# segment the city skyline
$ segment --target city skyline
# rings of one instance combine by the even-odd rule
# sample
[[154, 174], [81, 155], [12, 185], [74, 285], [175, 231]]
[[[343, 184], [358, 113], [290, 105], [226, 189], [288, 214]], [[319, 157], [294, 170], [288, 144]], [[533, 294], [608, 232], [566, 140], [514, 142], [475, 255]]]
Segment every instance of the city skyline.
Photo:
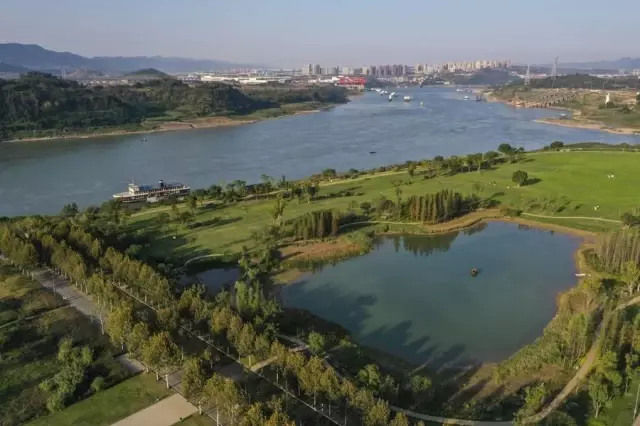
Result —
[[[267, 65], [273, 67], [297, 68], [306, 63], [342, 64], [352, 66], [381, 63], [415, 64], [463, 61], [478, 57], [509, 58], [515, 63], [550, 64], [557, 55], [566, 63], [612, 59], [628, 56], [640, 56], [633, 39], [640, 3], [629, 0], [620, 1], [615, 10], [604, 8], [593, 0], [557, 3], [550, 0], [524, 5], [504, 0], [495, 0], [490, 7], [468, 0], [459, 0], [454, 11], [444, 4], [407, 0], [391, 8], [386, 2], [357, 0], [344, 4], [336, 0], [327, 0], [322, 3], [303, 1], [294, 4], [280, 0], [267, 3], [256, 0], [248, 0], [242, 3], [214, 1], [184, 8], [168, 0], [126, 2], [122, 0], [113, 0], [107, 5], [96, 0], [61, 0], [54, 3], [35, 0], [3, 0], [3, 12], [0, 16], [0, 42], [35, 44], [57, 51], [67, 51], [87, 56], [152, 56], [156, 55], [220, 60]], [[38, 13], [34, 13], [34, 3], [38, 3]], [[575, 18], [578, 7], [580, 19]]]

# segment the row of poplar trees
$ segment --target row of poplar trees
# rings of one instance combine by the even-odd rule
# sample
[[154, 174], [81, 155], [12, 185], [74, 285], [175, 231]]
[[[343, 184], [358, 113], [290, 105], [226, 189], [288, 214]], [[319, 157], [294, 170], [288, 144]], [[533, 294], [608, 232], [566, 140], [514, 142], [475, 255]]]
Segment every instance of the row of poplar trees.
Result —
[[330, 210], [320, 210], [307, 213], [294, 220], [291, 227], [294, 238], [303, 240], [324, 238], [337, 235], [339, 231], [341, 223], [341, 217], [338, 212]]
[[[339, 376], [334, 369], [318, 358], [290, 352], [278, 342], [274, 332], [263, 326], [257, 328], [252, 325], [250, 318], [243, 318], [228, 305], [215, 307], [215, 303], [204, 300], [191, 294], [181, 303], [173, 297], [167, 280], [147, 265], [133, 259], [111, 247], [106, 248], [79, 227], [68, 233], [51, 231], [52, 224], [45, 221], [32, 226], [21, 224], [0, 227], [0, 251], [22, 268], [31, 269], [41, 262], [61, 272], [83, 291], [96, 296], [102, 309], [110, 311], [107, 330], [111, 332], [114, 343], [135, 346], [128, 349], [157, 371], [174, 363], [177, 357], [177, 349], [172, 337], [184, 320], [215, 335], [216, 341], [228, 343], [238, 355], [256, 357], [255, 362], [274, 355], [278, 358], [274, 365], [276, 377], [292, 382], [291, 388], [311, 398], [314, 405], [322, 400], [335, 407], [351, 408], [351, 414], [359, 413], [366, 425], [371, 426], [392, 424], [402, 426], [409, 423], [402, 413], [392, 419], [389, 404], [370, 390], [357, 387], [351, 380]], [[123, 284], [147, 297], [154, 306], [162, 306], [153, 318], [140, 317], [138, 322], [128, 314], [123, 315], [129, 318], [122, 327], [116, 327], [119, 308], [131, 304], [131, 300], [113, 286], [114, 281]], [[333, 216], [324, 216], [323, 226], [333, 222]], [[152, 321], [147, 328], [146, 321]]]
[[464, 197], [459, 193], [446, 189], [438, 192], [421, 196], [413, 196], [408, 199], [406, 203], [406, 212], [409, 220], [427, 223], [437, 223], [453, 219], [471, 211], [473, 206], [472, 201], [470, 197]]

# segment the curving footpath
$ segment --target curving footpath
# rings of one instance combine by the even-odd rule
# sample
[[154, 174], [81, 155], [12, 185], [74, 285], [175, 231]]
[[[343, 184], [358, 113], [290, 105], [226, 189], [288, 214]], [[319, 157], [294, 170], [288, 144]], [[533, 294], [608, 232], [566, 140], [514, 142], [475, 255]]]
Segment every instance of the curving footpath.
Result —
[[596, 217], [569, 216], [557, 216], [541, 215], [523, 212], [520, 215], [525, 216], [547, 219], [554, 219], [577, 220], [589, 220], [605, 222], [620, 224], [622, 224], [622, 222], [618, 220], [609, 219]]

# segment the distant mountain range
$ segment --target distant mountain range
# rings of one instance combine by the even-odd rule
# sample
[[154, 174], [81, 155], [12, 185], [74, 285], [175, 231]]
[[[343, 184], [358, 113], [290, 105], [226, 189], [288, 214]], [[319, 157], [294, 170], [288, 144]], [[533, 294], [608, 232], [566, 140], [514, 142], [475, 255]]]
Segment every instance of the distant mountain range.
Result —
[[[143, 69], [154, 69], [167, 73], [176, 73], [200, 71], [219, 71], [234, 68], [257, 68], [263, 66], [248, 64], [241, 64], [224, 61], [212, 60], [203, 60], [173, 57], [163, 57], [159, 56], [147, 57], [96, 57], [90, 58], [67, 52], [58, 52], [46, 49], [38, 45], [28, 45], [16, 43], [0, 44], [0, 72], [23, 72], [27, 70], [47, 71], [54, 70], [69, 72], [80, 70], [90, 70], [106, 74], [124, 74]], [[18, 67], [18, 71], [2, 71], [3, 68], [11, 67]]]
[[[625, 57], [617, 60], [606, 60], [589, 62], [569, 63], [562, 62], [558, 64], [560, 68], [582, 69], [586, 70], [590, 69], [609, 70], [616, 70], [623, 69], [627, 70], [634, 69], [640, 69], [640, 58]], [[552, 65], [548, 64], [544, 67], [549, 67]]]
[[27, 68], [20, 66], [15, 65], [7, 64], [0, 62], [0, 73], [22, 73], [30, 71]]

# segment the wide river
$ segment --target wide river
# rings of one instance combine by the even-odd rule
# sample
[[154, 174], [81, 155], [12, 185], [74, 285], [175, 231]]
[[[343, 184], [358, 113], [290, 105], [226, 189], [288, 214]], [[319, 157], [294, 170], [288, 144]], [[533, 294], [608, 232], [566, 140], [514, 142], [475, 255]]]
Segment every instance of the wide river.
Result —
[[[580, 238], [536, 229], [525, 229], [513, 223], [493, 222], [464, 232], [433, 237], [415, 236], [382, 237], [377, 248], [368, 254], [326, 267], [319, 272], [307, 274], [296, 283], [282, 288], [281, 294], [284, 305], [307, 310], [347, 328], [358, 342], [395, 355], [418, 365], [427, 364], [434, 368], [448, 366], [466, 366], [480, 362], [493, 362], [505, 359], [537, 338], [555, 314], [557, 294], [576, 284], [574, 255], [580, 244]], [[470, 275], [471, 268], [478, 268], [479, 273], [475, 278]]]
[[[372, 92], [355, 98], [350, 103], [319, 113], [287, 117], [244, 126], [148, 134], [148, 142], [141, 142], [141, 135], [133, 135], [90, 139], [8, 143], [0, 143], [0, 216], [57, 213], [65, 203], [76, 202], [82, 207], [106, 201], [113, 193], [123, 191], [131, 180], [141, 183], [155, 183], [159, 179], [182, 182], [196, 188], [237, 179], [255, 183], [263, 173], [276, 177], [301, 178], [328, 168], [340, 170], [371, 168], [382, 165], [426, 158], [489, 151], [504, 142], [529, 149], [542, 147], [557, 139], [566, 142], [595, 141], [614, 143], [629, 142], [640, 143], [640, 137], [609, 134], [605, 132], [567, 128], [533, 122], [538, 118], [557, 115], [553, 110], [515, 109], [496, 103], [483, 103], [462, 100], [464, 94], [448, 88], [398, 89], [399, 97], [393, 102]], [[407, 93], [415, 99], [410, 103], [403, 103], [401, 99]]]

